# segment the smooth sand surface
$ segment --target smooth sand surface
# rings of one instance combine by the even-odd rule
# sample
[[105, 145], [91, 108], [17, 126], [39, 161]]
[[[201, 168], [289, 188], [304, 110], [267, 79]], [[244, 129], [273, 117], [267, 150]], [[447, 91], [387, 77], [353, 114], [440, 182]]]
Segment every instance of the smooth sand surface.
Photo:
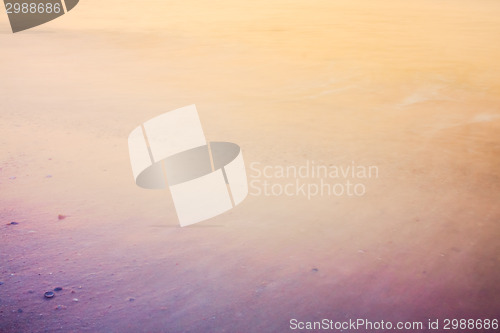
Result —
[[[424, 321], [439, 318], [498, 318], [500, 306], [500, 204], [500, 2], [492, 0], [424, 1], [258, 1], [236, 4], [230, 1], [84, 1], [62, 18], [19, 34], [12, 34], [5, 14], [0, 14], [0, 298], [0, 332], [287, 332], [292, 317], [302, 321], [364, 319], [375, 321]], [[359, 197], [249, 196], [241, 205], [222, 215], [190, 227], [180, 229], [169, 192], [142, 190], [133, 183], [126, 140], [130, 131], [144, 121], [169, 110], [196, 103], [208, 140], [234, 142], [241, 145], [249, 177], [255, 176], [249, 165], [303, 165], [307, 160], [326, 165], [377, 165], [380, 177], [366, 180], [366, 195]], [[43, 293], [62, 286], [54, 299], [44, 300]], [[286, 179], [272, 179], [281, 185]]]

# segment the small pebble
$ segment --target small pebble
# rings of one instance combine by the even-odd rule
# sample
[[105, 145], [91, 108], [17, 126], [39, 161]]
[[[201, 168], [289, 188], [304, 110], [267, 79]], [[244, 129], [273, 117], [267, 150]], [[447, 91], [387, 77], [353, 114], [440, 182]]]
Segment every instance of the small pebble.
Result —
[[60, 214], [58, 216], [58, 220], [62, 220], [66, 218], [67, 216]]
[[22, 309], [18, 309], [17, 312], [19, 313], [23, 313], [23, 310]]
[[61, 287], [58, 287], [54, 288], [54, 291], [61, 291], [64, 289]]
[[44, 295], [45, 298], [53, 298], [55, 295], [55, 293], [51, 291], [47, 291], [49, 292], [45, 292]]
[[312, 270], [313, 272], [317, 272], [320, 270], [317, 268], [313, 268]]
[[128, 301], [131, 302], [135, 301], [135, 298], [131, 297], [130, 298], [129, 296]]
[[11, 224], [9, 225], [17, 225], [20, 223], [16, 222], [11, 222], [7, 225]]
[[77, 298], [73, 298], [74, 303], [75, 302], [78, 302], [80, 300]]
[[66, 309], [66, 306], [62, 305], [58, 305], [54, 308], [57, 310]]

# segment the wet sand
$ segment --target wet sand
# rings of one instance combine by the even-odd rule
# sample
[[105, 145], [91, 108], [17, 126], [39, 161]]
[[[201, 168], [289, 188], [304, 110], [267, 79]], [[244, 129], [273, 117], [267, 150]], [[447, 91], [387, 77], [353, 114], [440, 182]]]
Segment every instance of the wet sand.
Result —
[[[58, 20], [23, 33], [11, 34], [6, 15], [0, 15], [0, 283], [0, 332], [287, 332], [292, 317], [302, 321], [364, 319], [375, 321], [424, 321], [439, 318], [498, 318], [500, 306], [500, 226], [500, 63], [500, 4], [494, 1], [422, 1], [410, 4], [393, 1], [280, 1], [244, 3], [198, 1], [195, 5], [157, 1], [145, 3], [102, 2], [87, 0]], [[380, 177], [366, 181], [367, 193], [361, 197], [249, 196], [241, 205], [222, 215], [190, 227], [180, 228], [169, 192], [142, 190], [134, 184], [128, 155], [127, 136], [138, 124], [164, 112], [195, 102], [208, 140], [234, 142], [241, 145], [249, 176], [252, 161], [267, 165], [303, 165], [307, 160], [328, 165], [377, 165]], [[43, 299], [43, 292], [62, 287], [53, 299]]]

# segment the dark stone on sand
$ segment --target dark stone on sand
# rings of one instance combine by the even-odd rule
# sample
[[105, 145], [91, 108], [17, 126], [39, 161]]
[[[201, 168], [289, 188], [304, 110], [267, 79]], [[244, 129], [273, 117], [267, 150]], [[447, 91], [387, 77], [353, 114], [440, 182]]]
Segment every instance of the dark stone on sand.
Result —
[[44, 295], [45, 298], [53, 298], [55, 295], [55, 293], [51, 291], [47, 291], [49, 292], [45, 292]]
[[1, 281], [0, 280], [0, 285], [3, 285], [5, 283]]
[[318, 268], [314, 268], [310, 271], [314, 272], [318, 272], [320, 270]]
[[131, 297], [130, 298], [129, 296], [128, 301], [131, 302], [135, 301], [135, 298]]
[[61, 291], [64, 289], [61, 287], [55, 287], [57, 288], [54, 288], [54, 291], [58, 292], [56, 291]]
[[23, 310], [22, 309], [18, 309], [17, 312], [19, 313], [23, 313]]
[[14, 222], [11, 222], [7, 225], [17, 225], [20, 223], [16, 222], [12, 221]]

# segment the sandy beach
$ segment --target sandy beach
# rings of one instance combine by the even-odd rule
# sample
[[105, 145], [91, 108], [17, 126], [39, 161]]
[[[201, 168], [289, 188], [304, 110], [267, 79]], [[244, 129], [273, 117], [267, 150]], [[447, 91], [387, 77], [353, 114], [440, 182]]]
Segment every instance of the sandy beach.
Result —
[[[153, 0], [148, 2], [84, 0], [68, 14], [41, 26], [13, 35], [6, 14], [0, 14], [0, 326], [1, 332], [289, 332], [291, 319], [305, 321], [364, 319], [373, 321], [416, 322], [451, 319], [500, 319], [500, 62], [500, 3], [492, 0], [424, 1], [259, 1], [248, 3], [197, 1], [189, 3]], [[241, 147], [250, 181], [259, 177], [250, 166], [300, 166], [308, 162], [330, 166], [364, 165], [378, 167], [378, 176], [361, 180], [367, 192], [360, 196], [251, 195], [233, 210], [195, 225], [181, 229], [169, 191], [144, 190], [134, 184], [126, 139], [134, 127], [162, 113], [195, 103], [208, 141], [232, 141]], [[44, 299], [44, 293], [62, 286], [53, 299]], [[291, 179], [274, 177], [268, 181], [283, 185]], [[427, 328], [402, 332], [437, 332]]]

